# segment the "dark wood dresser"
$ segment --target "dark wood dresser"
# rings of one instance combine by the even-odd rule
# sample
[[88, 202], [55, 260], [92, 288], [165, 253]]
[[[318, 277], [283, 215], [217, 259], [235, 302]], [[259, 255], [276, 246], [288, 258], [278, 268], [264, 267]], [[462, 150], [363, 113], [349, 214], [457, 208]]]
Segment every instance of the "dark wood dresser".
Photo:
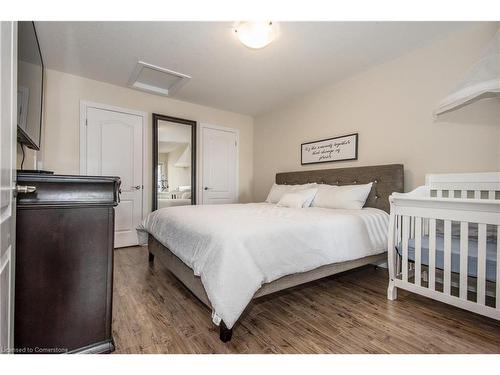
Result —
[[18, 194], [17, 199], [14, 345], [17, 353], [106, 353], [114, 350], [111, 325], [112, 318], [114, 220], [114, 207], [118, 204], [120, 180], [116, 177], [69, 176], [18, 172], [17, 184], [35, 191]]

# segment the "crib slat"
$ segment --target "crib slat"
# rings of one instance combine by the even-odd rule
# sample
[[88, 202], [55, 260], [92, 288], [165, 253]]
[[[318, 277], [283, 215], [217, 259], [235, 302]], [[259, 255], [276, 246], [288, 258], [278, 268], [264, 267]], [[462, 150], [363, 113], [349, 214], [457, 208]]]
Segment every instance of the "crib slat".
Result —
[[459, 297], [462, 299], [467, 300], [468, 286], [468, 222], [461, 222], [460, 225], [460, 278]]
[[402, 261], [402, 279], [404, 282], [408, 282], [408, 250], [409, 228], [409, 221], [410, 217], [408, 216], [403, 216], [403, 222], [402, 245], [403, 250]]
[[[396, 218], [396, 222], [397, 228], [396, 226], [395, 240], [398, 247], [402, 246], [401, 245], [401, 241], [402, 235], [401, 236], [402, 230], [402, 216], [397, 214]], [[401, 273], [401, 256], [398, 255], [396, 258], [396, 275], [400, 275]]]
[[441, 198], [442, 196], [442, 190], [436, 190], [436, 196], [437, 198]]
[[485, 297], [486, 275], [485, 273], [486, 269], [486, 224], [479, 223], [478, 226], [478, 242], [477, 277], [477, 303], [483, 305], [485, 304]]
[[398, 245], [398, 240], [399, 222], [399, 215], [395, 215], [394, 222], [395, 220], [395, 230], [393, 234], [394, 235], [395, 245]]
[[414, 236], [415, 240], [415, 283], [417, 286], [421, 286], [421, 228], [422, 220], [419, 216], [414, 218], [415, 226], [415, 232]]
[[500, 284], [499, 286], [500, 280], [500, 230], [500, 226], [498, 226], [497, 229], [497, 249], [496, 266], [496, 305], [495, 305], [497, 310], [500, 310]]
[[435, 263], [436, 241], [436, 219], [431, 218], [429, 221], [429, 290], [435, 290]]
[[474, 193], [474, 199], [480, 199], [481, 197], [481, 191], [479, 190], [475, 190]]
[[490, 190], [489, 192], [488, 190], [488, 199], [493, 200], [495, 199], [495, 192], [494, 190]]
[[461, 198], [466, 199], [467, 197], [467, 190], [461, 190]]
[[444, 287], [443, 292], [448, 295], [452, 294], [451, 293], [451, 220], [444, 220], [444, 283], [443, 281]]
[[402, 235], [402, 217], [403, 216], [399, 215], [397, 217], [397, 242], [395, 242], [399, 244], [401, 243]]

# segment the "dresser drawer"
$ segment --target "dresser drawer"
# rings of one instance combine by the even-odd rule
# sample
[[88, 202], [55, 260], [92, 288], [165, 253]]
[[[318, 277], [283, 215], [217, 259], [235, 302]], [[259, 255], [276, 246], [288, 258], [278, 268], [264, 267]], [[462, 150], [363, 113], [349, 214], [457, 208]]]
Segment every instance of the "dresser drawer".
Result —
[[17, 197], [17, 203], [20, 208], [32, 206], [47, 205], [107, 205], [116, 206], [119, 202], [119, 195], [120, 179], [116, 177], [73, 176], [55, 175], [43, 175], [18, 173], [17, 178], [17, 184], [23, 186], [33, 186], [36, 190], [31, 193], [19, 193]]

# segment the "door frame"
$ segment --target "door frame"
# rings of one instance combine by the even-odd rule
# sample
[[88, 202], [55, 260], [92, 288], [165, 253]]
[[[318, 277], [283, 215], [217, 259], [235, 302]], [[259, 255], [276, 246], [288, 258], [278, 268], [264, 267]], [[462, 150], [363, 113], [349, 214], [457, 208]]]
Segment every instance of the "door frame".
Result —
[[[9, 231], [4, 233], [10, 236], [10, 250], [5, 253], [4, 259], [0, 258], [0, 269], [9, 268], [9, 288], [7, 292], [8, 307], [7, 314], [7, 340], [6, 347], [0, 349], [0, 355], [4, 353], [13, 353], [14, 346], [15, 312], [15, 281], [16, 247], [16, 205], [15, 190], [17, 177], [16, 166], [17, 124], [17, 82], [18, 26], [17, 21], [0, 21], [0, 47], [1, 51], [0, 56], [2, 58], [0, 72], [8, 66], [10, 67], [9, 78], [8, 77], [9, 86], [7, 92], [3, 92], [0, 87], [0, 96], [5, 95], [10, 99], [10, 107], [0, 109], [7, 111], [10, 119], [10, 139], [8, 139], [12, 148], [9, 157], [11, 157], [10, 173], [11, 185], [7, 193], [10, 195], [10, 206], [11, 214]], [[5, 45], [2, 43], [4, 26], [9, 31], [9, 39]], [[3, 127], [8, 125], [2, 122]], [[4, 58], [9, 62], [5, 64]], [[8, 54], [4, 51], [8, 49]]]
[[93, 108], [138, 116], [142, 118], [142, 153], [142, 176], [141, 203], [142, 207], [141, 212], [141, 221], [145, 216], [147, 212], [145, 201], [145, 187], [147, 163], [147, 144], [145, 131], [147, 120], [147, 113], [143, 111], [134, 110], [121, 107], [98, 103], [86, 100], [80, 100], [80, 104], [79, 147], [79, 151], [80, 165], [79, 174], [84, 176], [87, 166], [87, 141], [86, 137], [87, 131], [87, 116], [86, 116], [88, 108]]
[[223, 126], [206, 123], [199, 123], [198, 132], [198, 148], [199, 152], [198, 165], [197, 167], [198, 171], [198, 180], [199, 182], [197, 190], [197, 204], [203, 204], [203, 147], [203, 142], [202, 131], [207, 128], [210, 129], [230, 132], [235, 133], [236, 137], [236, 162], [235, 185], [235, 200], [239, 202], [239, 175], [240, 155], [239, 151], [240, 143], [240, 139], [239, 137], [240, 133], [239, 129]]

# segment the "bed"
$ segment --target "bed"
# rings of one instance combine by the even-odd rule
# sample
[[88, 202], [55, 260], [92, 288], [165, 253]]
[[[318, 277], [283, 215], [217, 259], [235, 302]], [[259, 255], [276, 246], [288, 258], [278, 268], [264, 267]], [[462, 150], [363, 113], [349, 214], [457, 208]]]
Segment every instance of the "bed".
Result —
[[374, 183], [363, 210], [348, 210], [317, 208], [292, 209], [265, 203], [207, 206], [173, 207], [155, 211], [146, 218], [139, 233], [141, 243], [149, 243], [150, 261], [156, 257], [207, 306], [212, 310], [212, 319], [220, 328], [220, 339], [225, 342], [231, 339], [233, 327], [251, 300], [274, 292], [365, 265], [378, 263], [386, 260], [387, 232], [389, 217], [388, 197], [393, 192], [403, 191], [403, 165], [391, 165], [280, 173], [276, 174], [276, 183], [294, 185], [314, 182], [332, 185], [345, 185]]
[[500, 320], [500, 288], [496, 285], [500, 274], [500, 172], [485, 173], [435, 174], [426, 176], [426, 184], [406, 194], [394, 194], [390, 197], [391, 207], [388, 242], [389, 274], [388, 299], [393, 300], [397, 299], [397, 289], [403, 289], [495, 319]]

